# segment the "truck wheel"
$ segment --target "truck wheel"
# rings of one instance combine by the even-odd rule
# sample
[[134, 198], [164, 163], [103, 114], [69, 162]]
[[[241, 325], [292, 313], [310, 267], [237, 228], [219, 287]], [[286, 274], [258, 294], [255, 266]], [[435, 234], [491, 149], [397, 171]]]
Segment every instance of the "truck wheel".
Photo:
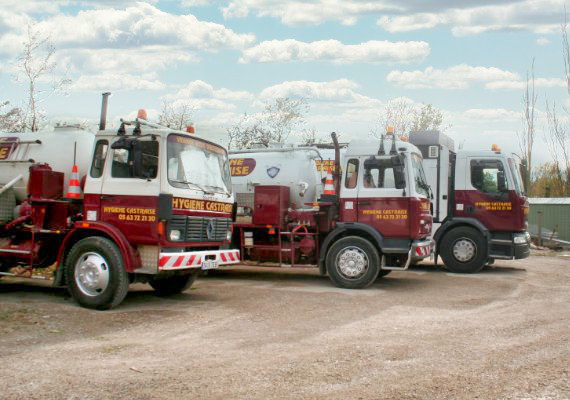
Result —
[[65, 260], [65, 272], [68, 289], [72, 297], [83, 307], [101, 310], [110, 309], [120, 304], [127, 295], [129, 284], [129, 278], [124, 266], [123, 259], [119, 249], [111, 240], [101, 237], [90, 237], [78, 241], [71, 249]]
[[200, 271], [199, 269], [183, 275], [172, 275], [164, 277], [156, 276], [151, 279], [149, 283], [158, 296], [167, 296], [180, 293], [191, 287], [197, 276]]
[[446, 268], [452, 272], [461, 273], [476, 273], [482, 269], [487, 259], [485, 239], [478, 231], [473, 228], [467, 227], [458, 227], [445, 234], [439, 245], [439, 251]]
[[367, 240], [356, 236], [349, 236], [339, 240], [332, 245], [329, 250], [326, 259], [326, 266], [329, 277], [336, 286], [344, 288], [357, 289], [368, 287], [375, 281], [379, 274], [380, 270], [380, 258], [378, 253], [374, 246]]

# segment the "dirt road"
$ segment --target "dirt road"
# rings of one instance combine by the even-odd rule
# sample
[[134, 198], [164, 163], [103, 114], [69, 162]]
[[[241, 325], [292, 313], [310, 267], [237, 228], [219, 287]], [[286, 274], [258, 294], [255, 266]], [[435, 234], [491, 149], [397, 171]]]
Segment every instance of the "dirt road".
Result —
[[81, 399], [285, 398], [500, 399], [570, 399], [570, 259], [534, 257], [524, 261], [504, 262], [477, 275], [453, 275], [426, 265], [407, 272], [394, 272], [365, 291], [334, 289], [328, 280], [312, 270], [238, 269], [202, 278], [186, 293], [165, 299], [155, 297], [147, 285], [133, 286], [124, 304], [114, 311], [96, 312], [79, 308], [62, 289], [54, 289], [44, 283], [24, 284], [4, 279], [0, 284], [0, 398]]

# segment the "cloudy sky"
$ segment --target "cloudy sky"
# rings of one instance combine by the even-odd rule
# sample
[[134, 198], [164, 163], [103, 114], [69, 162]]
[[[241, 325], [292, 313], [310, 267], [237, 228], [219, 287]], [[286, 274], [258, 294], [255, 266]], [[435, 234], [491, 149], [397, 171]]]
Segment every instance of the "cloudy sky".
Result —
[[[194, 120], [199, 134], [224, 142], [225, 127], [232, 125], [244, 112], [255, 113], [265, 103], [277, 97], [306, 98], [311, 107], [306, 124], [324, 135], [334, 130], [341, 133], [343, 140], [370, 135], [384, 105], [392, 99], [403, 97], [417, 103], [430, 103], [443, 110], [451, 127], [448, 133], [466, 148], [486, 149], [496, 142], [506, 150], [517, 151], [516, 132], [522, 129], [522, 98], [526, 76], [534, 57], [540, 118], [547, 99], [562, 105], [568, 104], [561, 47], [561, 24], [564, 19], [565, 0], [403, 0], [159, 0], [140, 2], [125, 0], [0, 0], [0, 99], [20, 105], [24, 100], [24, 87], [14, 81], [15, 60], [21, 50], [27, 21], [36, 20], [37, 29], [49, 36], [57, 50], [57, 75], [66, 72], [73, 82], [66, 95], [53, 96], [40, 105], [52, 120], [98, 119], [101, 91], [112, 91], [109, 114], [113, 119], [131, 114], [138, 108], [147, 108], [151, 117], [157, 115], [163, 101], [191, 102], [195, 109]], [[541, 138], [547, 125], [542, 119], [538, 123], [538, 158], [544, 162], [549, 157]]]

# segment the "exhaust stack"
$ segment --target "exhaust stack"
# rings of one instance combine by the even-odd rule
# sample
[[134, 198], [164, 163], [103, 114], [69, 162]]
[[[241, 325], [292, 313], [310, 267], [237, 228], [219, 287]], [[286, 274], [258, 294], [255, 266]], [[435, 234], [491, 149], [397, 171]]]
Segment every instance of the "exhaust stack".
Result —
[[102, 94], [102, 102], [100, 120], [99, 126], [99, 130], [104, 130], [106, 127], [106, 122], [108, 103], [108, 98], [111, 94], [110, 92], [106, 92]]

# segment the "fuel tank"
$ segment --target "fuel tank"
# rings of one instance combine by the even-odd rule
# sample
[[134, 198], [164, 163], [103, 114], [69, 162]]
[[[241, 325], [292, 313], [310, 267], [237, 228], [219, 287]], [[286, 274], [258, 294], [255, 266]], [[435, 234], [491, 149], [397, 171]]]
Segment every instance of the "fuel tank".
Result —
[[276, 185], [289, 187], [290, 204], [298, 209], [311, 208], [304, 203], [314, 203], [323, 192], [323, 179], [326, 175], [326, 165], [333, 165], [333, 160], [328, 160], [319, 149], [311, 147], [276, 148], [232, 151], [229, 156], [233, 190], [238, 201], [238, 205], [245, 205], [249, 202], [253, 203], [254, 187], [261, 185]]
[[13, 187], [18, 202], [23, 201], [27, 195], [27, 186], [29, 179], [29, 166], [35, 163], [47, 163], [55, 171], [64, 173], [64, 189], [66, 193], [74, 161], [74, 149], [76, 155], [75, 164], [77, 165], [80, 178], [86, 175], [90, 166], [95, 135], [91, 132], [73, 127], [58, 127], [51, 131], [46, 131], [19, 133], [0, 133], [0, 185], [7, 184], [19, 175], [23, 176]]

